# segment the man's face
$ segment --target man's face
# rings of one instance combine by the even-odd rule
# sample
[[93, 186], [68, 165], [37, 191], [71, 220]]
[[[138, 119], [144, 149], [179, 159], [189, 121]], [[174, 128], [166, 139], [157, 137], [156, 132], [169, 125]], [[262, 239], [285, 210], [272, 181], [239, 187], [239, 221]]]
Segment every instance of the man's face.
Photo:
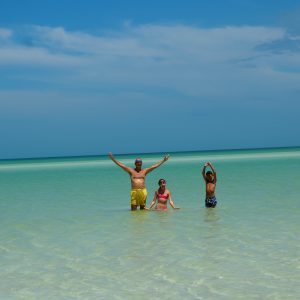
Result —
[[142, 166], [142, 161], [136, 161], [135, 164], [136, 168], [141, 168]]

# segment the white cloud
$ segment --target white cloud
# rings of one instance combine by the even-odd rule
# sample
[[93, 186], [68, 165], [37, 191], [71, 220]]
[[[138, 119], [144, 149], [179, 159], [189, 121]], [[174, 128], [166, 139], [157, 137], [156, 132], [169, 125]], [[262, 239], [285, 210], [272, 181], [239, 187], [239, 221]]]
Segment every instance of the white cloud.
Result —
[[[54, 52], [58, 55], [62, 53], [71, 56], [89, 55], [100, 56], [105, 55], [111, 58], [117, 57], [128, 58], [134, 58], [165, 59], [173, 62], [173, 58], [181, 58], [181, 61], [188, 61], [192, 58], [198, 61], [203, 61], [210, 57], [214, 59], [225, 60], [229, 59], [237, 55], [242, 57], [252, 51], [254, 47], [260, 44], [280, 39], [284, 36], [285, 32], [279, 28], [249, 27], [230, 27], [210, 29], [203, 29], [195, 27], [181, 26], [164, 26], [146, 25], [138, 27], [127, 27], [125, 32], [116, 33], [109, 36], [100, 36], [79, 32], [68, 32], [61, 27], [55, 28], [37, 26], [29, 27], [23, 34], [19, 41], [14, 41], [14, 46], [22, 46], [23, 51], [39, 49], [42, 48], [50, 53]], [[22, 38], [26, 38], [29, 45], [24, 45]], [[6, 35], [8, 37], [8, 29]]]
[[36, 44], [43, 45], [48, 48], [63, 51], [74, 51], [73, 55], [79, 54], [88, 55], [107, 55], [111, 57], [116, 56], [141, 57], [156, 55], [160, 53], [160, 49], [153, 49], [143, 46], [138, 39], [133, 36], [122, 36], [114, 37], [93, 35], [81, 32], [66, 32], [62, 27], [56, 28], [34, 26], [36, 27], [31, 27], [31, 32], [28, 33]]
[[10, 45], [7, 47], [2, 47], [0, 50], [0, 64], [5, 65], [11, 65], [15, 66], [22, 65], [41, 66], [45, 66], [45, 67], [54, 65], [59, 66], [65, 65], [66, 66], [70, 65], [74, 66], [78, 64], [83, 63], [82, 59], [79, 59], [76, 57], [65, 54], [57, 54], [49, 52], [46, 48], [31, 47], [27, 47], [14, 45]]
[[[277, 53], [269, 50], [273, 43], [290, 38], [283, 28], [252, 27], [248, 26], [204, 29], [196, 27], [179, 25], [167, 26], [156, 25], [132, 26], [128, 23], [122, 32], [112, 32], [100, 35], [81, 32], [70, 32], [60, 27], [56, 28], [36, 26], [29, 27], [19, 32], [16, 39], [8, 29], [2, 29], [2, 35], [11, 42], [3, 45], [0, 50], [0, 64], [19, 66], [25, 65], [42, 70], [44, 75], [36, 74], [36, 80], [52, 82], [56, 80], [61, 84], [71, 82], [79, 86], [126, 86], [130, 89], [136, 87], [160, 88], [169, 89], [192, 95], [235, 96], [258, 87], [267, 92], [269, 88], [278, 89], [284, 84], [293, 87], [299, 84], [299, 72], [289, 72], [289, 68], [300, 67], [300, 53]], [[50, 67], [53, 72], [57, 67], [57, 74], [49, 76], [46, 74]], [[261, 45], [268, 45], [265, 49]], [[31, 74], [32, 81], [35, 76]]]
[[0, 39], [6, 39], [12, 36], [12, 30], [4, 28], [0, 28]]

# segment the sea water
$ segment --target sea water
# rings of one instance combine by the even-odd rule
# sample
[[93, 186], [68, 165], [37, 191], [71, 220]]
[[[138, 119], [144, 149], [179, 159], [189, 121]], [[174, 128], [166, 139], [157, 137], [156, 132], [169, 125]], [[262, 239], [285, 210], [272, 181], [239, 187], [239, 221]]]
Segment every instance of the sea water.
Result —
[[[128, 174], [112, 162], [107, 156], [95, 157], [48, 159], [0, 162], [0, 299], [213, 299], [299, 299], [300, 295], [300, 148], [284, 149], [174, 153], [166, 163], [147, 175], [146, 183], [148, 190], [147, 205], [151, 203], [159, 178], [165, 178], [175, 203], [181, 210], [163, 212], [147, 211], [130, 211], [130, 182]], [[217, 170], [218, 180], [216, 191], [218, 202], [217, 208], [204, 208], [205, 188], [201, 173], [203, 164], [210, 160]], [[163, 154], [142, 155], [145, 168], [162, 159]], [[118, 160], [133, 167], [134, 156], [117, 156]]]

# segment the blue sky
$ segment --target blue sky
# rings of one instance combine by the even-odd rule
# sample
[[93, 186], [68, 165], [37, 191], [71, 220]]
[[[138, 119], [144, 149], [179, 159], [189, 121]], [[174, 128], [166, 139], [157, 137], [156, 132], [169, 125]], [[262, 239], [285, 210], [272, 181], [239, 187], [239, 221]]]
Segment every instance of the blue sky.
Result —
[[299, 1], [124, 1], [53, 1], [10, 1], [0, 4], [0, 133], [1, 139], [0, 158], [16, 158], [104, 154], [110, 151], [117, 153], [163, 152], [198, 150], [300, 146], [299, 128], [300, 94], [300, 7]]

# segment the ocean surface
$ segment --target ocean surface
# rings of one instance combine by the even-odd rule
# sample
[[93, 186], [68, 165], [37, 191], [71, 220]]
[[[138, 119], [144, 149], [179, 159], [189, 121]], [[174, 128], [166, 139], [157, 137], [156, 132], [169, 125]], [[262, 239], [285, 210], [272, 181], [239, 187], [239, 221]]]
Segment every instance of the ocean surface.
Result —
[[[114, 164], [107, 156], [72, 158], [0, 161], [0, 299], [56, 299], [229, 299], [285, 299], [300, 299], [300, 148], [281, 149], [172, 153], [169, 161], [148, 175], [146, 182], [148, 193], [147, 206], [151, 201], [159, 178], [165, 178], [176, 205], [182, 209], [164, 212], [146, 211], [130, 212], [130, 183], [128, 174]], [[214, 209], [204, 207], [204, 183], [201, 175], [202, 165], [211, 160], [218, 173], [217, 195], [218, 206]], [[144, 167], [150, 166], [162, 158], [164, 154], [142, 154]], [[134, 156], [124, 155], [115, 157], [129, 166], [133, 166]]]

